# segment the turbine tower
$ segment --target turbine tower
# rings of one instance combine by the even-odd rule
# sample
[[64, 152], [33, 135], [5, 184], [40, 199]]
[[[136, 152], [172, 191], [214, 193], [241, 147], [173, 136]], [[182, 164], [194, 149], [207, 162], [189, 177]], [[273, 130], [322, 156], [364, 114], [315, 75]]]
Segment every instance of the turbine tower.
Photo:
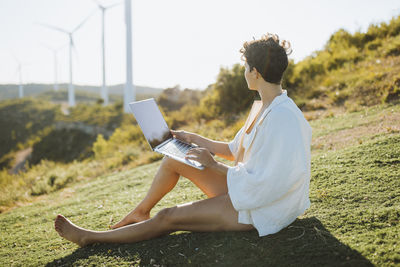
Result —
[[73, 40], [73, 34], [84, 25], [85, 22], [92, 16], [94, 12], [91, 12], [82, 22], [71, 31], [68, 31], [64, 29], [50, 25], [42, 24], [41, 25], [54, 30], [67, 34], [69, 38], [69, 72], [70, 82], [68, 88], [68, 105], [71, 106], [75, 106], [75, 95], [73, 82], [72, 61], [72, 49], [75, 48]]
[[125, 12], [126, 34], [126, 72], [127, 70], [126, 77], [126, 82], [124, 90], [124, 112], [129, 113], [129, 103], [135, 100], [135, 88], [133, 84], [132, 59], [132, 47], [131, 14], [131, 0], [125, 0]]
[[54, 71], [54, 84], [53, 88], [56, 93], [59, 89], [58, 78], [58, 59], [57, 55], [60, 49], [61, 51], [62, 47], [63, 49], [65, 45], [61, 47], [57, 48], [53, 48], [49, 46], [42, 44], [42, 45], [48, 49], [53, 53]]
[[19, 98], [23, 98], [24, 97], [24, 93], [22, 81], [22, 67], [21, 62], [18, 62], [18, 67], [17, 69], [19, 73]]
[[116, 6], [120, 4], [120, 3], [115, 4], [108, 6], [107, 7], [102, 5], [96, 0], [94, 0], [94, 1], [102, 13], [102, 40], [101, 38], [102, 46], [102, 80], [101, 97], [103, 100], [103, 104], [104, 106], [108, 105], [109, 101], [108, 94], [108, 89], [106, 86], [106, 79], [105, 58], [105, 31], [104, 27], [105, 23], [105, 14], [106, 10]]
[[18, 92], [18, 96], [19, 98], [23, 98], [24, 97], [24, 93], [22, 81], [22, 65], [20, 60], [13, 54], [14, 58], [16, 61], [18, 65], [16, 72], [18, 72], [19, 80]]

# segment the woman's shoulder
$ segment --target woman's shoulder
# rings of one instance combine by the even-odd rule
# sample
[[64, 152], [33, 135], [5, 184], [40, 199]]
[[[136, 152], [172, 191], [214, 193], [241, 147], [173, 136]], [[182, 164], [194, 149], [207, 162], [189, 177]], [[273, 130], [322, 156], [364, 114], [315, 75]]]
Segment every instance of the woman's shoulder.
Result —
[[306, 122], [300, 110], [299, 114], [291, 105], [278, 105], [269, 111], [266, 115], [263, 121], [257, 126], [258, 130], [265, 134], [274, 134], [277, 132], [289, 132], [296, 131], [296, 129], [301, 129]]
[[267, 116], [266, 119], [271, 123], [281, 123], [281, 122], [297, 120], [297, 116], [298, 116], [297, 112], [291, 107], [287, 105], [279, 105], [271, 110]]
[[291, 132], [296, 132], [296, 130], [301, 130], [307, 129], [307, 131], [311, 132], [311, 127], [308, 122], [305, 118], [301, 110], [293, 103], [293, 105], [289, 104], [290, 105], [280, 105], [271, 110], [267, 117], [269, 117], [266, 124], [270, 125], [264, 127], [274, 131], [279, 129]]

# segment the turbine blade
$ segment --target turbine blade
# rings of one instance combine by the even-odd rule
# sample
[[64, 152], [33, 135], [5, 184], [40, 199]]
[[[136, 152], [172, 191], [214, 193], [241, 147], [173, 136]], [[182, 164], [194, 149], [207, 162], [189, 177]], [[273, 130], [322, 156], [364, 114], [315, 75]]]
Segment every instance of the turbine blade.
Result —
[[97, 0], [93, 0], [98, 7], [102, 9], [103, 8], [104, 8]]
[[93, 10], [79, 25], [73, 29], [72, 33], [73, 33], [83, 26], [86, 22], [97, 10], [97, 9]]
[[46, 24], [39, 23], [35, 23], [37, 24], [50, 29], [58, 31], [65, 33], [67, 33], [68, 35], [69, 32], [61, 28]]
[[15, 60], [18, 64], [22, 64], [21, 63], [17, 56], [12, 52], [11, 53], [12, 55]]

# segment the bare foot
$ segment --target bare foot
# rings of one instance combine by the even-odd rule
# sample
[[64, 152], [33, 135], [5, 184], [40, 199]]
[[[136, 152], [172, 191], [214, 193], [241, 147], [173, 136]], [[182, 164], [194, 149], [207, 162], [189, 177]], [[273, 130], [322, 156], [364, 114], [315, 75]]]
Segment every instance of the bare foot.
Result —
[[120, 221], [109, 228], [113, 229], [120, 228], [120, 227], [131, 224], [136, 223], [150, 219], [149, 213], [143, 213], [133, 210]]
[[88, 231], [84, 229], [77, 226], [63, 216], [62, 215], [58, 215], [55, 221], [55, 229], [61, 237], [62, 237], [70, 241], [75, 243], [81, 247], [88, 245], [87, 239]]

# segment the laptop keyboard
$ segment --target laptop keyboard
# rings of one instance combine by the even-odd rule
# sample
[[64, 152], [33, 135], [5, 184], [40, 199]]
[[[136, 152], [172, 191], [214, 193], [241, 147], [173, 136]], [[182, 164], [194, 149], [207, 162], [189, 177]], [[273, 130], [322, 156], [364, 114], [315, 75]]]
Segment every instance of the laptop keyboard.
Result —
[[178, 157], [184, 158], [186, 154], [186, 153], [193, 147], [189, 145], [179, 141], [177, 139], [173, 139], [173, 141], [169, 142], [165, 145], [162, 148], [162, 150]]

